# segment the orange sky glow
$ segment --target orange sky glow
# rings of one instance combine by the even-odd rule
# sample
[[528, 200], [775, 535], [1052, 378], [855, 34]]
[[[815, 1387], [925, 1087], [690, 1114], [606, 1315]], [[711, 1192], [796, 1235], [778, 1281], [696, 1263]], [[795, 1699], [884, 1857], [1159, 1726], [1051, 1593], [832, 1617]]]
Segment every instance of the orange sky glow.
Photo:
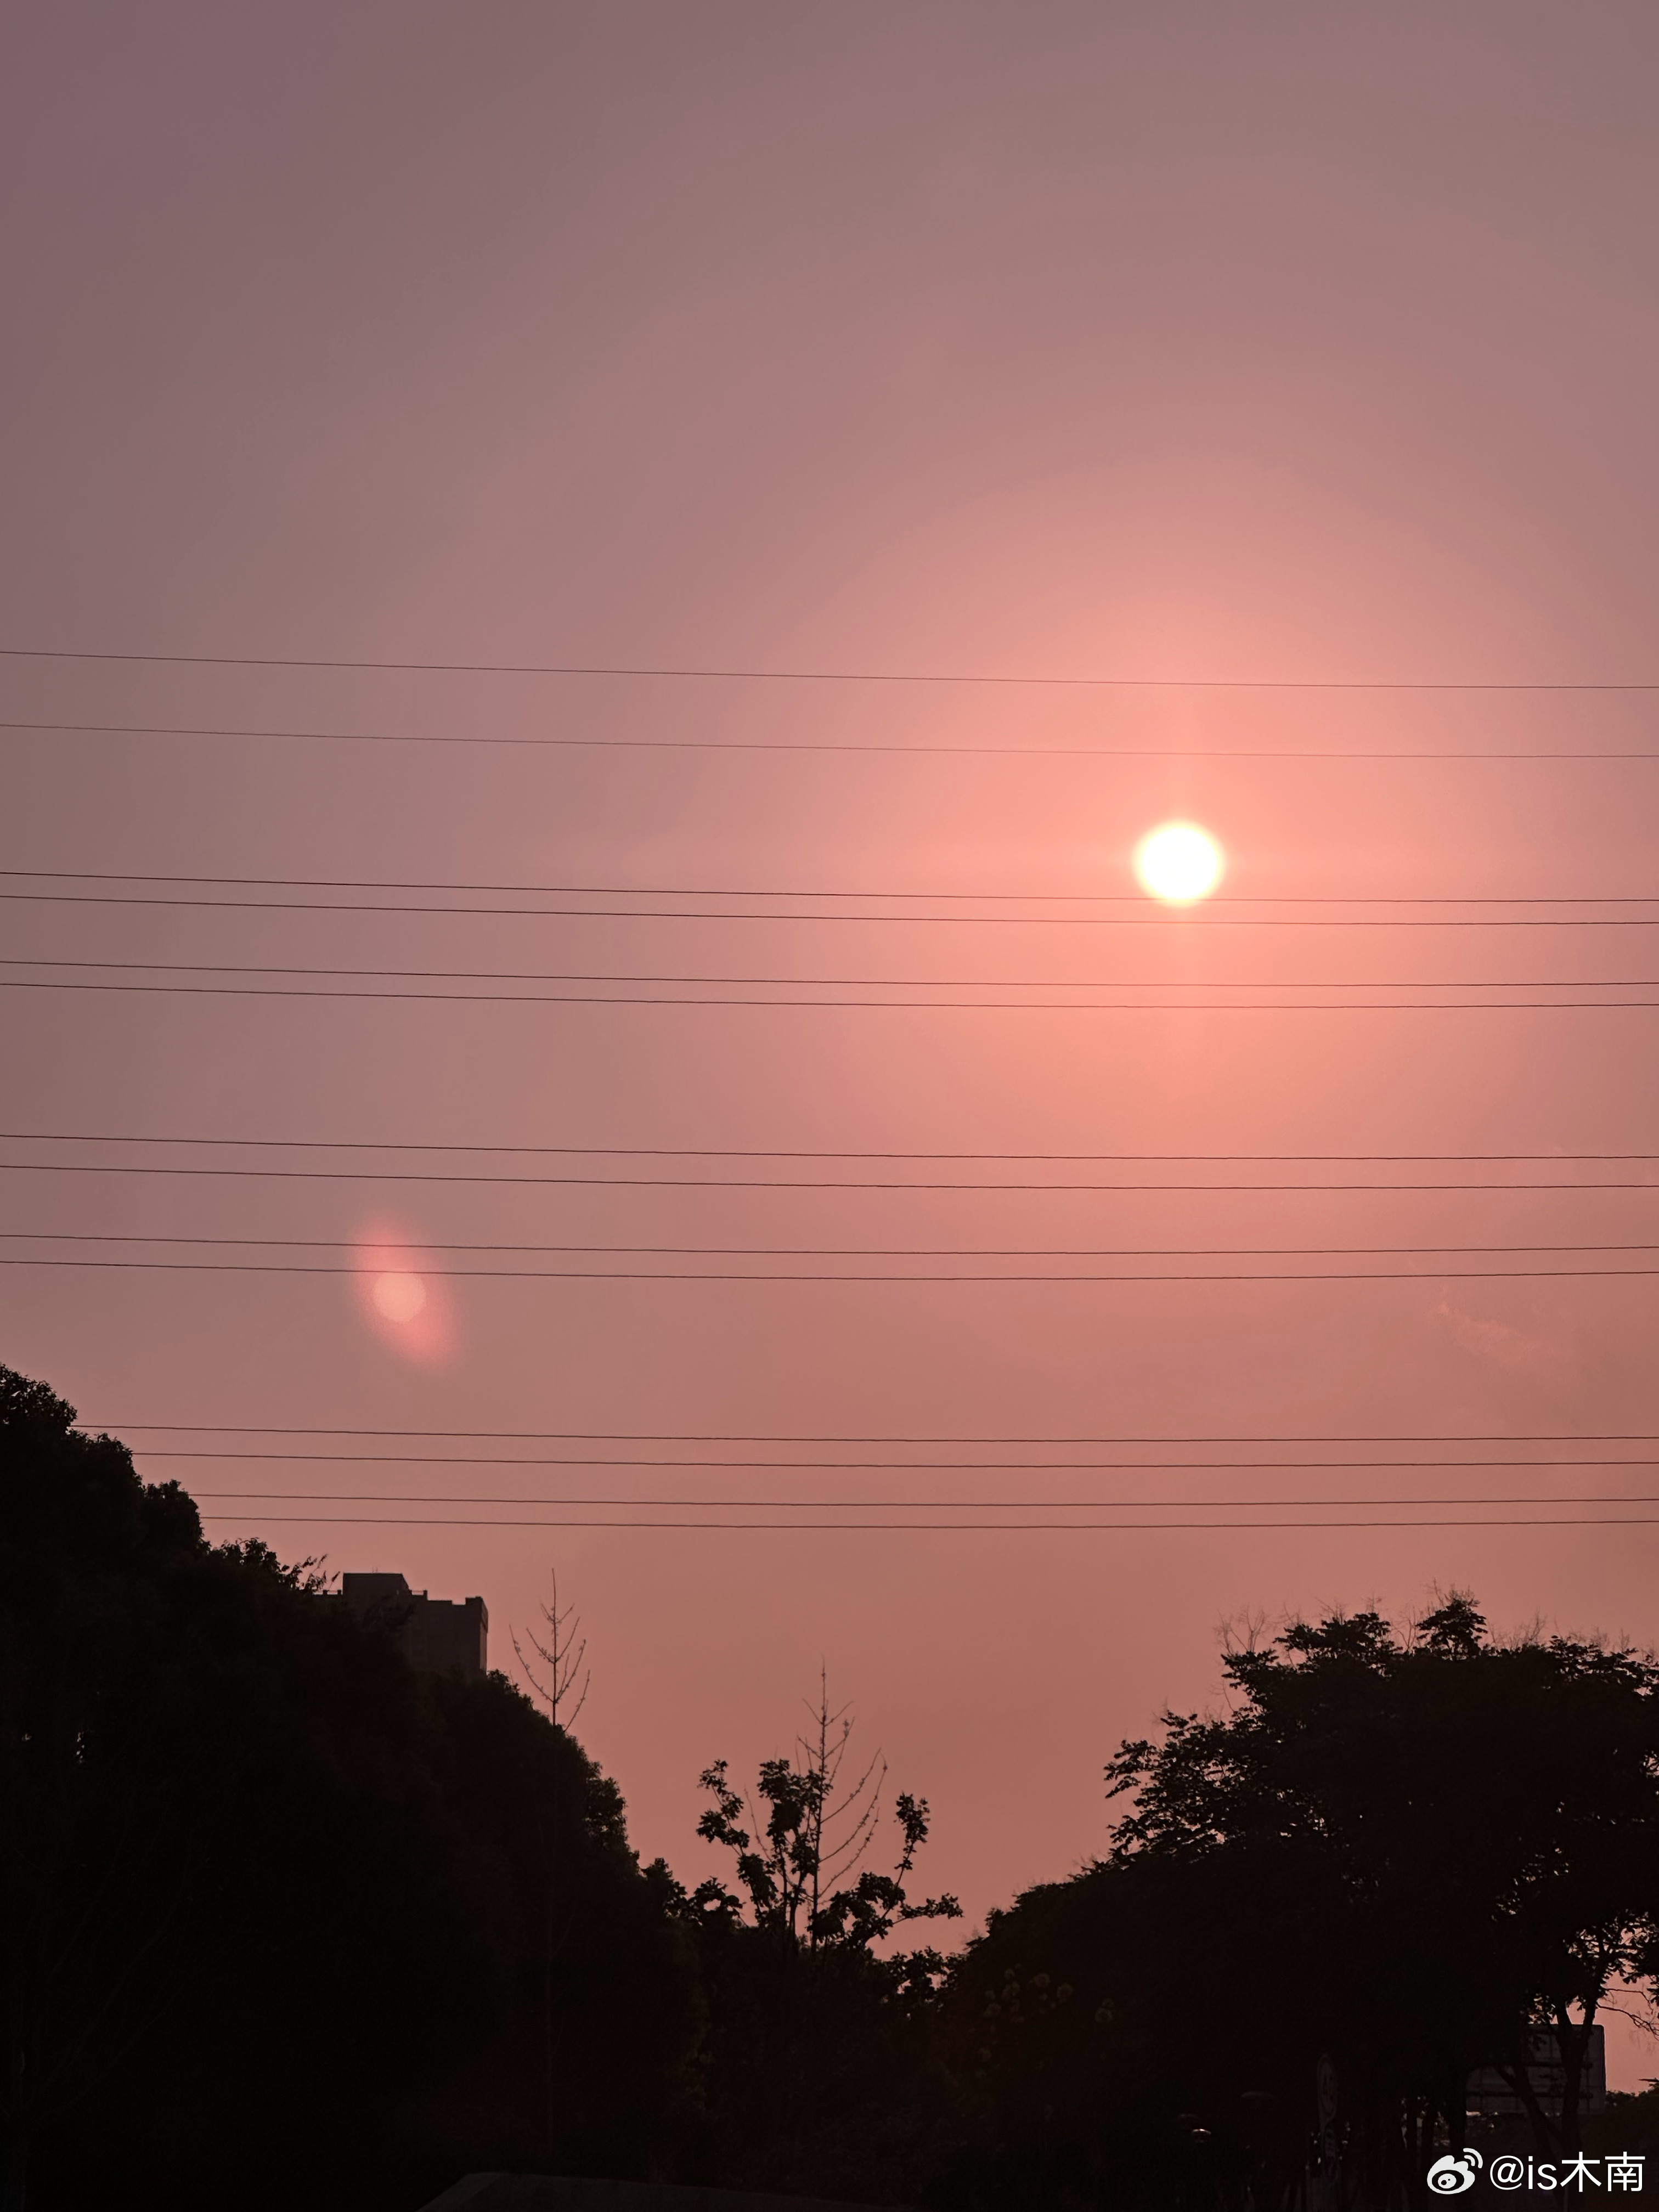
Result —
[[[1654, 1642], [1659, 1421], [1654, 718], [1650, 684], [1659, 325], [1650, 288], [1656, 18], [1636, 5], [1430, 8], [967, 6], [471, 10], [285, 9], [29, 20], [31, 102], [0, 137], [57, 185], [11, 252], [3, 642], [307, 665], [6, 659], [4, 866], [192, 880], [57, 885], [128, 903], [7, 903], [8, 993], [4, 1127], [123, 1142], [4, 1139], [7, 1251], [54, 1261], [0, 1270], [0, 1355], [131, 1438], [145, 1474], [220, 1493], [213, 1529], [488, 1602], [498, 1664], [556, 1564], [591, 1644], [584, 1740], [624, 1791], [635, 1842], [699, 1880], [696, 1775], [786, 1749], [819, 1674], [934, 1815], [926, 1881], [984, 1911], [1106, 1847], [1103, 1765], [1121, 1739], [1215, 1698], [1228, 1625], [1374, 1603], [1400, 1620], [1467, 1585], [1504, 1631], [1539, 1620]], [[96, 1254], [166, 1259], [154, 1273], [60, 1264]]]

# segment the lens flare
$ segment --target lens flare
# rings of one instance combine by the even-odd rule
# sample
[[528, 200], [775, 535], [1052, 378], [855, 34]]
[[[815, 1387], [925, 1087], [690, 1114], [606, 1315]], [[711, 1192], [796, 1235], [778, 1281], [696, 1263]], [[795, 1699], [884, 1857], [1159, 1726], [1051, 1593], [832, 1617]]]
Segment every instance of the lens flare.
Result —
[[353, 1239], [355, 1289], [359, 1310], [373, 1335], [398, 1357], [419, 1366], [447, 1363], [457, 1351], [457, 1316], [441, 1267], [403, 1224], [380, 1219], [364, 1223]]
[[374, 1302], [380, 1313], [388, 1320], [401, 1323], [410, 1322], [423, 1310], [427, 1302], [426, 1285], [420, 1276], [410, 1272], [398, 1270], [384, 1273], [376, 1279], [373, 1291]]
[[1134, 872], [1144, 890], [1166, 904], [1181, 905], [1192, 904], [1211, 895], [1221, 879], [1226, 861], [1219, 842], [1200, 826], [1187, 822], [1170, 822], [1152, 830], [1137, 845], [1133, 857]]

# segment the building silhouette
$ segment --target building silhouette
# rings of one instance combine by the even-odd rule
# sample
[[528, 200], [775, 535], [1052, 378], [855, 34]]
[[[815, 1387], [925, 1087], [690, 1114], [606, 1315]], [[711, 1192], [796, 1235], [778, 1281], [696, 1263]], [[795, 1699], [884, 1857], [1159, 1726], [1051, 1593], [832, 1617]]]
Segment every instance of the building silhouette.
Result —
[[361, 1622], [387, 1632], [412, 1666], [426, 1671], [481, 1675], [487, 1671], [488, 1613], [481, 1595], [453, 1601], [412, 1592], [401, 1573], [377, 1571], [343, 1574], [340, 1594], [346, 1607]]

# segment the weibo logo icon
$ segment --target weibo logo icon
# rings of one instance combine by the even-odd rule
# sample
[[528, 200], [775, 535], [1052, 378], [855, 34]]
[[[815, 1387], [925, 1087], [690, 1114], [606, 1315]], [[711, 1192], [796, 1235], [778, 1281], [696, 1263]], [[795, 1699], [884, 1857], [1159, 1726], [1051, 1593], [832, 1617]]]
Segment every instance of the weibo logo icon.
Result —
[[1426, 2178], [1428, 2188], [1436, 2195], [1443, 2197], [1462, 2193], [1473, 2187], [1476, 2172], [1484, 2163], [1481, 2154], [1474, 2149], [1467, 2149], [1459, 2154], [1443, 2155], [1430, 2166]]

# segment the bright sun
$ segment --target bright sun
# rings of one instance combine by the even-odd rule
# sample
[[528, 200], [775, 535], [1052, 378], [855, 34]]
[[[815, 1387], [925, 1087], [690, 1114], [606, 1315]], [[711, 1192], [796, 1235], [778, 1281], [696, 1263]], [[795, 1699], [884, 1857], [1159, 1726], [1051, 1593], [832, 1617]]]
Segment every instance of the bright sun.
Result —
[[1134, 851], [1133, 866], [1139, 882], [1151, 896], [1168, 904], [1183, 905], [1194, 902], [1210, 895], [1221, 879], [1226, 862], [1218, 841], [1197, 824], [1178, 821], [1161, 824], [1143, 836]]

